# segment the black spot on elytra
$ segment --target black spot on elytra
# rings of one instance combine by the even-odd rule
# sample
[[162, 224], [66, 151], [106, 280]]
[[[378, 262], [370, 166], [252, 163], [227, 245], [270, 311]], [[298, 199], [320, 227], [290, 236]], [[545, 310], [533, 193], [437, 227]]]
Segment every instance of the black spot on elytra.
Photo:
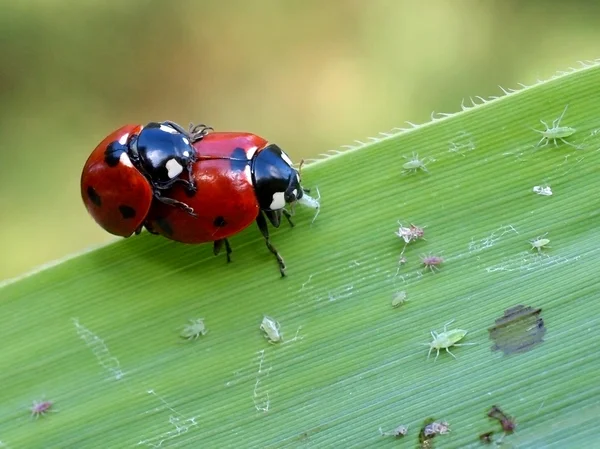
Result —
[[129, 206], [125, 205], [119, 205], [119, 210], [121, 214], [124, 219], [130, 219], [135, 217], [136, 213], [135, 209]]
[[246, 152], [243, 148], [238, 147], [234, 149], [230, 157], [230, 163], [232, 171], [243, 171], [249, 163]]
[[219, 216], [214, 219], [213, 224], [214, 226], [219, 228], [221, 227], [225, 227], [227, 223], [223, 216]]
[[105, 163], [111, 167], [115, 167], [119, 164], [121, 155], [127, 151], [127, 146], [121, 145], [118, 141], [114, 141], [107, 146], [104, 157]]
[[174, 233], [170, 224], [165, 218], [161, 217], [155, 219], [156, 223], [161, 229], [164, 233], [170, 236]]
[[102, 203], [101, 198], [94, 188], [90, 185], [87, 189], [87, 193], [88, 197], [96, 206], [100, 207]]

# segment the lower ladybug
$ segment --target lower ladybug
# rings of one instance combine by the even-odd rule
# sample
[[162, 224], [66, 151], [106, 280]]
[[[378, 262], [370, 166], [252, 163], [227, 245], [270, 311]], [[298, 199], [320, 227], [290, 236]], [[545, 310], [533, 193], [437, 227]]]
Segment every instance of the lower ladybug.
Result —
[[[150, 209], [153, 199], [170, 206], [175, 206], [189, 215], [194, 215], [194, 210], [184, 202], [164, 196], [163, 192], [177, 183], [185, 187], [188, 191], [193, 192], [194, 188], [192, 168], [197, 159], [189, 133], [175, 123], [167, 121], [150, 123], [145, 126], [137, 125], [126, 125], [118, 129], [105, 138], [93, 151], [84, 165], [81, 178], [81, 195], [87, 210], [98, 224], [111, 234], [127, 237], [134, 233], [139, 233]], [[203, 127], [204, 131], [195, 132], [194, 139], [199, 140], [211, 127]], [[187, 180], [180, 175], [187, 171]]]
[[195, 244], [214, 241], [214, 254], [218, 255], [224, 245], [227, 253], [227, 262], [231, 261], [231, 247], [227, 238], [241, 231], [255, 221], [266, 242], [266, 246], [277, 259], [281, 276], [285, 276], [285, 264], [283, 258], [271, 243], [266, 218], [275, 228], [279, 227], [283, 215], [293, 227], [290, 213], [283, 207], [299, 203], [319, 210], [319, 199], [308, 196], [300, 183], [300, 173], [295, 169], [288, 155], [279, 147], [254, 134], [238, 132], [212, 132], [207, 134], [204, 127], [196, 127], [201, 136], [193, 141], [197, 159], [192, 166], [193, 179], [196, 188], [192, 191], [175, 184], [168, 192], [169, 196], [177, 201], [185, 202], [197, 212], [195, 217], [182, 210], [154, 202], [145, 224], [149, 232], [162, 235], [178, 242]]

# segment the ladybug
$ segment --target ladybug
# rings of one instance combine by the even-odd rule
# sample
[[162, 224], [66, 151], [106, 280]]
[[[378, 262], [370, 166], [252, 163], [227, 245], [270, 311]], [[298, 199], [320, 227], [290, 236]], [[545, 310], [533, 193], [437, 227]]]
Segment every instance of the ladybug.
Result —
[[293, 227], [290, 211], [285, 210], [285, 205], [303, 204], [319, 210], [318, 198], [310, 198], [300, 184], [300, 173], [295, 169], [289, 156], [278, 146], [254, 134], [241, 132], [208, 132], [201, 126], [194, 131], [200, 133], [200, 138], [192, 137], [197, 160], [193, 163], [191, 171], [196, 188], [191, 190], [175, 184], [168, 192], [169, 197], [187, 204], [196, 211], [195, 217], [181, 209], [171, 207], [154, 201], [145, 225], [149, 232], [161, 235], [175, 241], [191, 244], [214, 242], [213, 251], [217, 256], [224, 246], [230, 263], [232, 250], [228, 238], [256, 222], [269, 250], [276, 257], [281, 277], [285, 276], [285, 262], [270, 240], [267, 219], [274, 227], [279, 228], [283, 215]]
[[[127, 237], [134, 233], [138, 234], [154, 200], [179, 208], [190, 216], [194, 215], [194, 210], [185, 203], [163, 195], [163, 192], [177, 183], [183, 186], [189, 191], [194, 191], [192, 167], [196, 160], [196, 153], [191, 143], [191, 136], [175, 122], [151, 122], [145, 126], [137, 125], [126, 125], [118, 129], [105, 138], [93, 151], [84, 165], [81, 178], [81, 195], [87, 210], [98, 224], [111, 234]], [[197, 141], [202, 138], [202, 132], [196, 132], [194, 137]], [[187, 179], [181, 176], [187, 171]], [[204, 126], [205, 132], [212, 128]]]

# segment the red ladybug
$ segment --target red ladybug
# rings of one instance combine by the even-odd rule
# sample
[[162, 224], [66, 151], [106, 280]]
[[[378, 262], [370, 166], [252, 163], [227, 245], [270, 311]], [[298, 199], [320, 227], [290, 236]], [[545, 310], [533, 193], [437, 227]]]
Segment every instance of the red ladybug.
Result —
[[[81, 179], [81, 195], [87, 209], [96, 222], [110, 233], [125, 237], [140, 232], [153, 200], [155, 199], [170, 206], [175, 206], [193, 216], [193, 209], [183, 202], [163, 196], [163, 191], [178, 183], [190, 191], [194, 190], [192, 166], [196, 160], [196, 154], [191, 142], [191, 136], [178, 125], [172, 122], [151, 123], [145, 126], [137, 125], [125, 125], [109, 135], [94, 149], [84, 166]], [[196, 133], [194, 139], [202, 139], [202, 133]], [[188, 180], [179, 176], [185, 171], [188, 175]]]
[[206, 134], [205, 128], [199, 127], [200, 139], [193, 138], [197, 161], [191, 166], [196, 189], [192, 191], [175, 184], [168, 192], [171, 198], [187, 204], [195, 210], [197, 215], [192, 216], [177, 208], [154, 202], [145, 225], [149, 231], [179, 242], [195, 244], [213, 241], [215, 256], [225, 246], [229, 263], [232, 250], [227, 238], [246, 228], [255, 220], [268, 248], [277, 260], [281, 275], [285, 277], [285, 262], [270, 241], [266, 217], [274, 227], [279, 227], [283, 215], [293, 227], [290, 214], [284, 207], [297, 202], [318, 209], [318, 200], [307, 196], [301, 185], [299, 172], [292, 167], [292, 162], [286, 153], [279, 147], [254, 134], [237, 132], [214, 132]]

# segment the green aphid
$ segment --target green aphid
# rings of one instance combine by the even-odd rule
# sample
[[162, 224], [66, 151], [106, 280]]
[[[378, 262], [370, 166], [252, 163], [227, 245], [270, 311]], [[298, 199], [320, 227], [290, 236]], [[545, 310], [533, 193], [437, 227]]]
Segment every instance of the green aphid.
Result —
[[439, 334], [432, 330], [431, 334], [433, 338], [432, 342], [422, 344], [429, 346], [428, 360], [433, 349], [437, 351], [434, 363], [437, 359], [441, 349], [445, 349], [452, 357], [456, 358], [448, 348], [452, 346], [461, 346], [472, 345], [475, 343], [470, 343], [456, 344], [466, 336], [467, 332], [466, 330], [456, 329], [448, 331], [446, 327], [455, 321], [452, 320], [444, 325], [444, 331]]

